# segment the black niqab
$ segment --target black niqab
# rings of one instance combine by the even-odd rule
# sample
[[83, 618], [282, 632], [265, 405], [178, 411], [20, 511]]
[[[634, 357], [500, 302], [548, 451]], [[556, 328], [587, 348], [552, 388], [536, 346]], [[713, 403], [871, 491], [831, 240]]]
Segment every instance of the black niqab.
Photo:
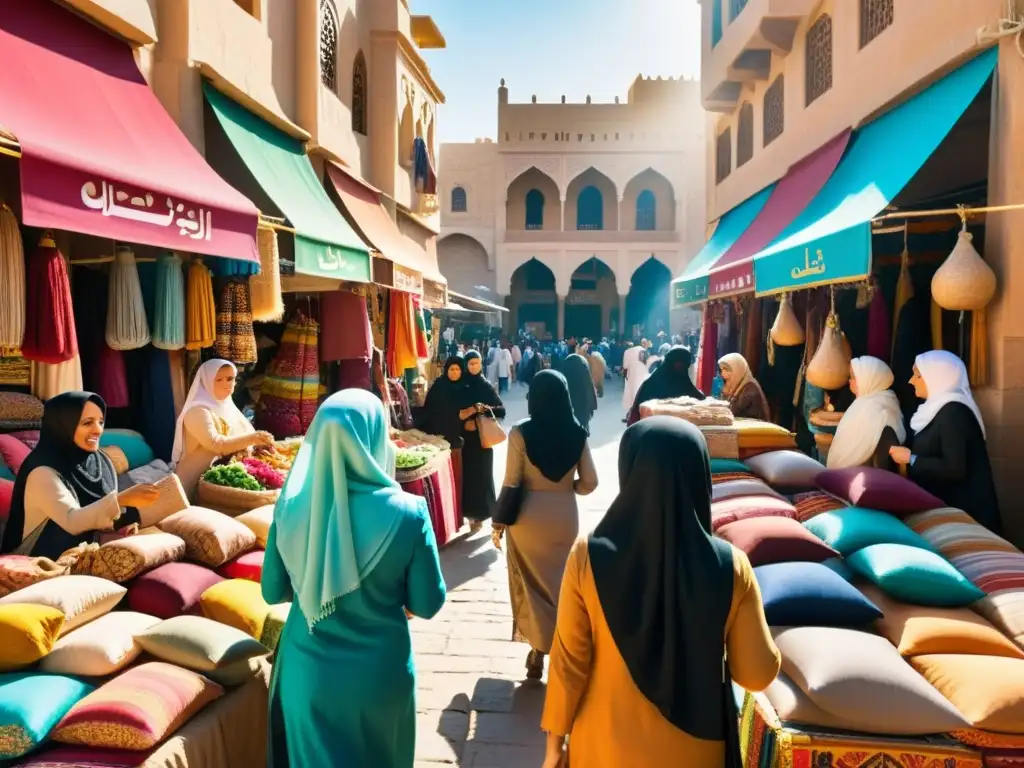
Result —
[[619, 450], [620, 492], [588, 540], [589, 553], [598, 595], [612, 636], [637, 688], [671, 723], [697, 739], [725, 740], [729, 734], [727, 690], [731, 696], [731, 683], [723, 679], [726, 624], [732, 601], [734, 572], [731, 546], [711, 535], [711, 474], [706, 442], [698, 429], [686, 421], [657, 415], [626, 429]]
[[551, 370], [543, 370], [535, 376], [528, 395], [528, 406], [529, 418], [518, 424], [524, 440], [527, 457], [549, 481], [558, 483], [578, 463], [589, 433], [579, 422], [573, 411], [568, 383], [562, 374]]
[[[463, 360], [457, 356], [452, 356], [445, 361], [442, 373], [433, 383], [428, 391], [421, 414], [418, 419], [418, 427], [425, 432], [442, 436], [454, 449], [461, 448], [463, 427], [458, 411], [469, 406], [466, 402], [468, 385]], [[461, 373], [460, 377], [456, 382], [448, 378], [448, 370], [453, 367], [458, 367]]]
[[469, 368], [470, 361], [474, 359], [482, 360], [480, 353], [475, 350], [471, 350], [464, 356], [463, 379], [466, 383], [461, 407], [465, 408], [480, 403], [496, 410], [502, 409], [498, 415], [503, 415], [503, 409], [502, 403], [494, 387], [483, 375], [483, 368], [481, 364], [481, 372], [476, 374], [470, 373]]

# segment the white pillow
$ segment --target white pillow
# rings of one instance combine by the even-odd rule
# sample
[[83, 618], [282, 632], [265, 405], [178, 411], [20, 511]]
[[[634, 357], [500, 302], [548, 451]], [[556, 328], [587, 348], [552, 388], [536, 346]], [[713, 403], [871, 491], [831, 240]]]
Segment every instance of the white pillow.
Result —
[[134, 638], [159, 623], [160, 619], [145, 614], [128, 611], [109, 613], [60, 638], [51, 651], [40, 663], [41, 670], [46, 673], [94, 677], [111, 675], [119, 671], [135, 660], [142, 653], [142, 648]]
[[61, 611], [66, 617], [61, 633], [62, 637], [78, 627], [110, 612], [126, 594], [127, 588], [99, 577], [80, 575], [64, 575], [28, 586], [0, 599], [0, 604], [35, 604], [49, 606]]

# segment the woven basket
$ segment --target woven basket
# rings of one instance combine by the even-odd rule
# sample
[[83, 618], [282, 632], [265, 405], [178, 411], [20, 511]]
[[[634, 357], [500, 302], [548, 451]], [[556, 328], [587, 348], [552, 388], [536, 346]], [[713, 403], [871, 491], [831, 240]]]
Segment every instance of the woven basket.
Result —
[[703, 427], [701, 430], [706, 440], [710, 457], [720, 459], [738, 459], [740, 455], [738, 430], [731, 427]]
[[275, 504], [280, 494], [280, 490], [252, 491], [213, 484], [200, 478], [198, 486], [196, 505], [221, 512], [229, 516], [234, 517], [262, 506]]
[[966, 231], [960, 231], [956, 245], [950, 254], [933, 276], [931, 284], [932, 295], [935, 302], [944, 309], [954, 311], [974, 311], [986, 307], [995, 294], [997, 283], [996, 275], [979, 254], [972, 244], [972, 235]]

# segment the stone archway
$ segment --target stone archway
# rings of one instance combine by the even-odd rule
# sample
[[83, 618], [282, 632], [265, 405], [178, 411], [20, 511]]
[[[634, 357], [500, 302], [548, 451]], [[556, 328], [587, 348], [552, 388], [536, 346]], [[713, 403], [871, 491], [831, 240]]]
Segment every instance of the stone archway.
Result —
[[509, 301], [510, 316], [508, 325], [514, 334], [524, 329], [536, 338], [556, 338], [558, 334], [558, 303], [555, 274], [549, 267], [536, 258], [532, 258], [519, 266], [512, 274]]
[[438, 267], [447, 280], [450, 289], [462, 294], [479, 298], [493, 302], [497, 300], [495, 273], [489, 267], [487, 250], [478, 240], [466, 234], [454, 233], [439, 240], [437, 244], [438, 260]]
[[562, 206], [558, 187], [554, 179], [535, 167], [531, 167], [515, 178], [506, 188], [506, 229], [511, 230], [562, 230]]
[[618, 193], [614, 183], [609, 177], [591, 166], [574, 178], [567, 188], [564, 220], [566, 229], [579, 230], [617, 230], [619, 226]]
[[618, 306], [618, 296], [614, 271], [603, 261], [595, 256], [581, 263], [572, 274], [569, 292], [565, 299], [564, 334], [566, 338], [575, 338], [579, 340], [585, 338], [598, 339], [609, 334], [611, 328], [617, 324]]
[[636, 269], [631, 278], [629, 291], [625, 303], [626, 319], [625, 332], [627, 337], [634, 335], [633, 330], [635, 326], [639, 326], [639, 335], [654, 340], [660, 330], [670, 335], [670, 294], [671, 272], [667, 266], [652, 256]]

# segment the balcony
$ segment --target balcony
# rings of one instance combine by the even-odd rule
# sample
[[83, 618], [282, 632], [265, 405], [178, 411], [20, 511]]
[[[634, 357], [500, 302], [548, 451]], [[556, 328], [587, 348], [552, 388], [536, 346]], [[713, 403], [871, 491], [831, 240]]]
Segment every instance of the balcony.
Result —
[[[771, 55], [786, 55], [791, 50], [797, 28], [818, 4], [818, 0], [708, 0], [709, 11], [705, 15], [705, 27], [721, 31], [719, 39], [710, 47], [705, 47], [701, 78], [703, 107], [709, 111], [729, 113], [737, 106], [742, 84], [756, 80], [767, 80], [771, 66]], [[705, 33], [705, 40], [711, 41], [713, 35]]]
[[679, 244], [683, 241], [681, 233], [674, 231], [624, 230], [554, 230], [530, 229], [528, 230], [505, 230], [504, 243], [514, 244], [518, 243], [534, 245], [545, 244]]

